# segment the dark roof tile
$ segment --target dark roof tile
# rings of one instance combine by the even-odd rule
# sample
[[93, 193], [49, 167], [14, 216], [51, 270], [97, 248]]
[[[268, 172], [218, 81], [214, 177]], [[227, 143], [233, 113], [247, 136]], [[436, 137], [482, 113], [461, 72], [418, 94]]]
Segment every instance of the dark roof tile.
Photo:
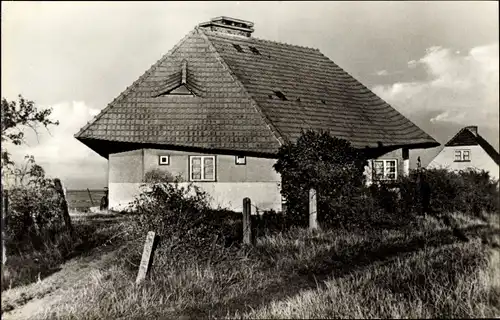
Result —
[[[238, 37], [196, 28], [104, 109], [93, 121], [81, 129], [76, 137], [84, 142], [89, 139], [172, 145], [210, 149], [275, 153], [281, 143], [297, 139], [302, 129], [322, 129], [349, 140], [357, 147], [376, 147], [380, 141], [387, 146], [436, 146], [437, 142], [316, 49], [285, 44], [248, 37]], [[187, 85], [195, 96], [158, 95], [178, 86], [181, 80], [181, 67], [183, 59], [187, 61]], [[234, 45], [239, 45], [244, 52], [236, 52]], [[252, 53], [250, 47], [254, 47], [260, 54]], [[99, 150], [99, 154], [106, 154], [105, 150]]]

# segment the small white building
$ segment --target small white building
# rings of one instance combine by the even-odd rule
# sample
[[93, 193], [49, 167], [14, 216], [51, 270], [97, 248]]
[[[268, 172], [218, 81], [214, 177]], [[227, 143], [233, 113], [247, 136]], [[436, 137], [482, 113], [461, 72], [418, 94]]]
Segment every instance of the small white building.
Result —
[[500, 154], [484, 138], [479, 135], [477, 126], [468, 126], [463, 128], [449, 141], [445, 145], [443, 149], [429, 164], [426, 168], [445, 168], [451, 170], [462, 170], [470, 168], [487, 171], [493, 179], [499, 180], [499, 172]]

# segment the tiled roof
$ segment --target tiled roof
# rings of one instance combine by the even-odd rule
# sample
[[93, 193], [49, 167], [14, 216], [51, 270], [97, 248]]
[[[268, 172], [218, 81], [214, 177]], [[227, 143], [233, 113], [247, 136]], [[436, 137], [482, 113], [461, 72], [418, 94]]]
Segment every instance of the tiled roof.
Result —
[[[160, 147], [184, 147], [265, 153], [273, 153], [280, 145], [279, 141], [269, 129], [261, 115], [252, 105], [249, 97], [220, 62], [220, 57], [198, 30], [194, 30], [172, 50], [155, 64], [136, 82], [117, 98], [91, 122], [77, 133], [76, 137], [84, 143], [89, 139], [130, 143], [156, 144]], [[187, 85], [194, 95], [156, 95], [163, 90], [177, 86], [181, 80], [179, 73], [182, 69], [182, 60], [187, 60]], [[96, 150], [100, 155], [104, 152]]]
[[500, 155], [490, 143], [477, 133], [477, 126], [475, 131], [470, 130], [471, 127], [464, 127], [453, 137], [444, 145], [447, 146], [473, 146], [477, 145], [481, 146], [490, 157], [494, 160], [496, 164], [500, 164]]
[[477, 134], [469, 130], [468, 127], [464, 127], [444, 145], [447, 146], [469, 146], [478, 145], [477, 138], [476, 140]]
[[[294, 141], [303, 129], [318, 129], [329, 130], [332, 134], [350, 141], [357, 147], [377, 147], [380, 143], [386, 146], [431, 147], [440, 144], [326, 57], [319, 50], [246, 37], [214, 32], [201, 28], [196, 28], [191, 33], [98, 115], [96, 119], [80, 130], [76, 137], [83, 142], [87, 139], [155, 144], [166, 146], [179, 146], [223, 150], [274, 153], [284, 141]], [[187, 85], [195, 96], [157, 95], [179, 85], [183, 59], [187, 61]], [[244, 52], [239, 52], [235, 44], [239, 45]]]
[[[325, 129], [339, 137], [347, 139], [356, 146], [361, 147], [376, 147], [380, 141], [383, 145], [399, 145], [437, 142], [367, 88], [322, 54], [319, 50], [246, 37], [239, 37], [208, 31], [204, 31], [221, 56], [263, 111], [284, 138], [293, 141], [300, 135], [301, 129]], [[281, 100], [274, 91], [282, 92], [287, 100]], [[245, 51], [240, 53], [232, 47], [237, 44]], [[257, 54], [251, 51], [255, 47]]]

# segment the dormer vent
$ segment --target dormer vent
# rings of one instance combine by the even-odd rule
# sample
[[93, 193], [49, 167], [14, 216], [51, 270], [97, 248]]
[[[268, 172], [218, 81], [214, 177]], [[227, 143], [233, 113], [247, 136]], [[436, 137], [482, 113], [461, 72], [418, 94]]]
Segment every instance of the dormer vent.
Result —
[[202, 23], [197, 26], [205, 28], [211, 31], [225, 33], [247, 37], [250, 37], [254, 31], [253, 26], [253, 22], [238, 19], [229, 17], [222, 16], [220, 17], [214, 18], [207, 22]]

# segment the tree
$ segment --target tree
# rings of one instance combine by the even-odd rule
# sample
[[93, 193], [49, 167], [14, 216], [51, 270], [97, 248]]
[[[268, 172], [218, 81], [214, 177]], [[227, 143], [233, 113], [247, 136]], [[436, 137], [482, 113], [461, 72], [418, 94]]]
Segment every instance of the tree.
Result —
[[316, 189], [318, 197], [318, 221], [325, 223], [335, 223], [345, 215], [349, 215], [348, 211], [352, 209], [364, 185], [364, 179], [363, 172], [366, 161], [365, 155], [360, 151], [352, 147], [348, 141], [333, 137], [327, 132], [309, 130], [301, 134], [296, 143], [290, 143], [282, 146], [278, 152], [278, 159], [273, 168], [282, 176], [282, 195], [287, 199], [287, 216], [295, 220], [299, 224], [306, 224], [308, 215], [308, 193], [310, 188]]
[[[16, 146], [25, 143], [24, 129], [31, 128], [37, 134], [40, 125], [48, 129], [48, 125], [58, 125], [59, 121], [54, 121], [49, 118], [52, 113], [52, 109], [38, 109], [32, 101], [24, 99], [20, 94], [18, 101], [9, 101], [3, 97], [1, 104], [2, 109], [1, 118], [1, 140], [2, 144], [1, 157], [2, 176], [1, 193], [3, 198], [5, 178], [5, 174], [13, 174], [15, 183], [9, 194], [9, 217], [2, 216], [2, 237], [11, 240], [21, 240], [26, 237], [30, 238], [32, 243], [42, 245], [42, 233], [48, 234], [60, 227], [57, 200], [50, 180], [45, 177], [45, 173], [42, 167], [36, 164], [33, 156], [26, 156], [24, 165], [18, 166], [11, 160], [5, 145], [9, 142]], [[4, 230], [4, 218], [9, 218], [9, 227]]]
[[36, 107], [33, 101], [27, 100], [20, 95], [18, 97], [19, 101], [9, 101], [2, 97], [1, 106], [2, 110], [1, 117], [1, 139], [3, 147], [2, 149], [1, 156], [2, 170], [7, 166], [15, 164], [10, 159], [9, 154], [5, 148], [4, 142], [10, 142], [15, 145], [20, 145], [25, 142], [24, 137], [24, 129], [27, 127], [38, 133], [37, 128], [41, 125], [46, 128], [50, 125], [58, 125], [59, 121], [54, 121], [49, 118], [53, 110], [49, 109], [43, 109], [41, 110]]

